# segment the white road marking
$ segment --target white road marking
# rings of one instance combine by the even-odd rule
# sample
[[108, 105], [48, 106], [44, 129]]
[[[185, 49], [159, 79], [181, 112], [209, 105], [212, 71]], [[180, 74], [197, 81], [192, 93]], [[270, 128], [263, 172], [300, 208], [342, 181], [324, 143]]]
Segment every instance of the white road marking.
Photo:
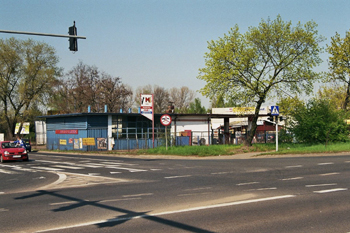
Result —
[[38, 232], [44, 232], [58, 230], [63, 230], [67, 229], [87, 226], [100, 224], [105, 223], [113, 222], [117, 222], [135, 219], [144, 218], [155, 216], [160, 216], [180, 213], [194, 211], [209, 209], [239, 205], [248, 204], [267, 201], [283, 199], [292, 198], [296, 196], [294, 195], [285, 195], [283, 196], [277, 196], [264, 198], [247, 200], [227, 203], [218, 204], [214, 205], [202, 206], [191, 208], [173, 211], [162, 212], [153, 214], [149, 214], [147, 216], [146, 214], [138, 216], [121, 218], [109, 219], [78, 224], [65, 226], [56, 228], [48, 229], [37, 231]]
[[286, 166], [285, 168], [299, 168], [304, 166], [302, 165], [294, 165], [290, 166]]
[[276, 187], [268, 187], [270, 188], [265, 188], [253, 189], [245, 190], [248, 191], [258, 191], [271, 190], [275, 190], [278, 188]]
[[162, 169], [149, 169], [152, 171], [160, 171], [164, 169]]
[[325, 163], [318, 163], [317, 165], [321, 166], [326, 165], [331, 165], [335, 163], [332, 162], [329, 162]]
[[5, 212], [10, 210], [4, 208], [0, 208], [0, 212]]
[[350, 161], [345, 161], [345, 163], [350, 163]]
[[111, 165], [121, 165], [132, 166], [137, 165], [139, 164], [135, 164], [123, 163], [117, 162], [119, 163], [115, 162], [101, 162], [102, 164]]
[[54, 167], [64, 168], [69, 169], [77, 170], [82, 169], [86, 169], [82, 167], [67, 166], [65, 165], [54, 165]]
[[228, 174], [233, 172], [218, 172], [216, 173], [210, 173], [214, 175], [221, 174]]
[[191, 175], [185, 175], [181, 176], [175, 176], [163, 177], [166, 179], [171, 179], [178, 178], [191, 177]]
[[111, 202], [126, 201], [135, 200], [139, 200], [142, 198], [138, 197], [134, 197], [136, 198], [126, 198], [116, 199], [104, 200], [98, 202], [100, 203]]
[[335, 173], [331, 173], [319, 174], [319, 176], [325, 176], [336, 175], [341, 174], [337, 172], [333, 172]]
[[281, 179], [282, 181], [295, 180], [303, 179], [303, 177], [292, 177], [294, 178], [289, 178]]
[[122, 172], [110, 172], [110, 174], [120, 174]]
[[338, 184], [336, 183], [332, 183], [328, 184], [319, 184], [309, 185], [305, 185], [305, 187], [317, 187], [330, 186], [334, 186]]
[[5, 192], [0, 192], [0, 196], [2, 194], [5, 194]]
[[51, 206], [60, 205], [73, 204], [80, 203], [77, 201], [69, 201], [65, 202], [52, 203], [48, 204]]
[[325, 193], [334, 192], [341, 191], [345, 191], [349, 189], [346, 188], [339, 188], [335, 189], [323, 190], [318, 191], [314, 191], [312, 192], [322, 194]]
[[146, 170], [139, 169], [127, 168], [115, 166], [106, 166], [106, 168], [119, 169], [124, 170], [128, 170], [130, 172], [139, 172], [148, 171]]
[[37, 170], [27, 168], [19, 167], [15, 167], [12, 169], [23, 171], [33, 172], [37, 172]]
[[150, 196], [154, 194], [152, 193], [143, 193], [139, 194], [135, 194], [127, 195], [123, 195], [123, 197], [135, 197], [146, 196]]
[[21, 174], [19, 173], [14, 171], [10, 171], [2, 169], [0, 169], [0, 173], [9, 174]]
[[55, 171], [61, 171], [65, 169], [62, 169], [56, 168], [44, 167], [32, 167], [32, 168], [44, 170]]
[[213, 193], [211, 192], [205, 192], [203, 193], [194, 193], [182, 194], [176, 195], [181, 197], [182, 196], [187, 196], [202, 195], [207, 195]]
[[212, 189], [212, 187], [202, 187], [200, 188], [195, 188], [189, 189], [185, 189], [185, 191], [192, 191], [205, 190]]
[[101, 174], [99, 173], [88, 173], [89, 176], [99, 176]]
[[246, 185], [257, 184], [261, 182], [249, 182], [247, 183], [240, 183], [235, 185], [240, 186]]

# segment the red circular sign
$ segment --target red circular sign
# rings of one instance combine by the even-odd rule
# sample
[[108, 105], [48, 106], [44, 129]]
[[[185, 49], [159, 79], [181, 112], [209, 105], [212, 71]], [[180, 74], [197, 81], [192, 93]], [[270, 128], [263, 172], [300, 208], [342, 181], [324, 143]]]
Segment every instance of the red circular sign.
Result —
[[169, 126], [170, 125], [172, 121], [171, 117], [167, 114], [165, 114], [161, 116], [160, 120], [162, 125], [167, 126]]

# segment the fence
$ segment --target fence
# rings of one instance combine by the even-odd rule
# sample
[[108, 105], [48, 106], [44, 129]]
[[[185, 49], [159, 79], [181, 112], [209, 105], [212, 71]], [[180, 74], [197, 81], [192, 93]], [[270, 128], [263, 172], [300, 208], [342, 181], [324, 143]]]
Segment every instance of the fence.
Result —
[[[107, 129], [99, 129], [89, 130], [83, 134], [74, 136], [70, 135], [57, 135], [52, 132], [48, 132], [48, 139], [47, 148], [53, 150], [57, 149], [62, 150], [83, 150], [87, 151], [102, 150], [108, 150], [108, 144], [111, 143], [113, 150], [124, 150], [145, 149], [162, 146], [166, 145], [165, 128], [159, 128], [155, 129], [154, 138], [154, 142], [152, 136], [152, 129], [145, 130], [145, 132], [139, 132], [134, 128], [123, 128], [123, 134], [115, 135], [111, 138], [107, 138]], [[231, 144], [243, 144], [247, 138], [247, 134], [243, 131], [239, 131], [228, 133], [226, 134], [219, 130], [212, 130], [209, 135], [207, 131], [191, 131], [176, 133], [171, 133], [169, 128], [167, 138], [168, 142], [168, 146], [195, 146], [208, 145]], [[252, 143], [271, 143], [275, 142], [275, 131], [257, 131], [253, 139]], [[92, 139], [93, 143], [90, 145], [85, 145], [83, 142], [85, 137]]]

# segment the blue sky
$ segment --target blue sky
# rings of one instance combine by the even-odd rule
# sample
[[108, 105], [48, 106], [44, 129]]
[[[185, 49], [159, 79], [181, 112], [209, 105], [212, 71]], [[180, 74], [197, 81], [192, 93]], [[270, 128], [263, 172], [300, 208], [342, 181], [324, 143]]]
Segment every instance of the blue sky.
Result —
[[[238, 24], [242, 33], [246, 31], [249, 26], [257, 26], [261, 20], [269, 17], [274, 19], [279, 13], [284, 21], [292, 21], [293, 25], [299, 22], [304, 23], [311, 20], [317, 22], [319, 33], [327, 38], [324, 45], [330, 42], [330, 38], [337, 32], [343, 37], [350, 27], [350, 1], [345, 0], [207, 0], [55, 0], [0, 0], [0, 30], [26, 31], [59, 34], [68, 34], [68, 28], [75, 20], [79, 36], [87, 36], [87, 40], [78, 40], [79, 51], [75, 53], [70, 52], [68, 48], [68, 39], [22, 35], [15, 35], [0, 33], [1, 38], [5, 39], [14, 36], [20, 39], [26, 39], [30, 38], [48, 43], [55, 48], [60, 59], [59, 66], [68, 71], [80, 61], [90, 65], [94, 65], [102, 71], [121, 78], [123, 83], [129, 85], [134, 89], [149, 84], [168, 88], [186, 86], [195, 91], [203, 87], [206, 83], [197, 79], [198, 69], [204, 67], [204, 54], [207, 50], [207, 41], [215, 40], [227, 33], [231, 27]], [[324, 62], [318, 69], [327, 70], [327, 54], [322, 54]], [[197, 93], [205, 106], [209, 108], [209, 101]]]

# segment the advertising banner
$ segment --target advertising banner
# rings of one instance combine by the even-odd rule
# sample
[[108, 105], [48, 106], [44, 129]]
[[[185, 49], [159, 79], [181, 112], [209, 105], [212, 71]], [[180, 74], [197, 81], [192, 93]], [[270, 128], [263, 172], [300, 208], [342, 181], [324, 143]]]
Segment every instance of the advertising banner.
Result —
[[[20, 134], [29, 134], [29, 129], [30, 123], [28, 122], [24, 122], [22, 126], [22, 128], [20, 132]], [[17, 134], [20, 127], [21, 123], [16, 123], [15, 130], [14, 134], [16, 135]]]
[[140, 111], [141, 115], [142, 115], [153, 121], [154, 110], [153, 107], [153, 94], [141, 94], [140, 108], [141, 112]]

